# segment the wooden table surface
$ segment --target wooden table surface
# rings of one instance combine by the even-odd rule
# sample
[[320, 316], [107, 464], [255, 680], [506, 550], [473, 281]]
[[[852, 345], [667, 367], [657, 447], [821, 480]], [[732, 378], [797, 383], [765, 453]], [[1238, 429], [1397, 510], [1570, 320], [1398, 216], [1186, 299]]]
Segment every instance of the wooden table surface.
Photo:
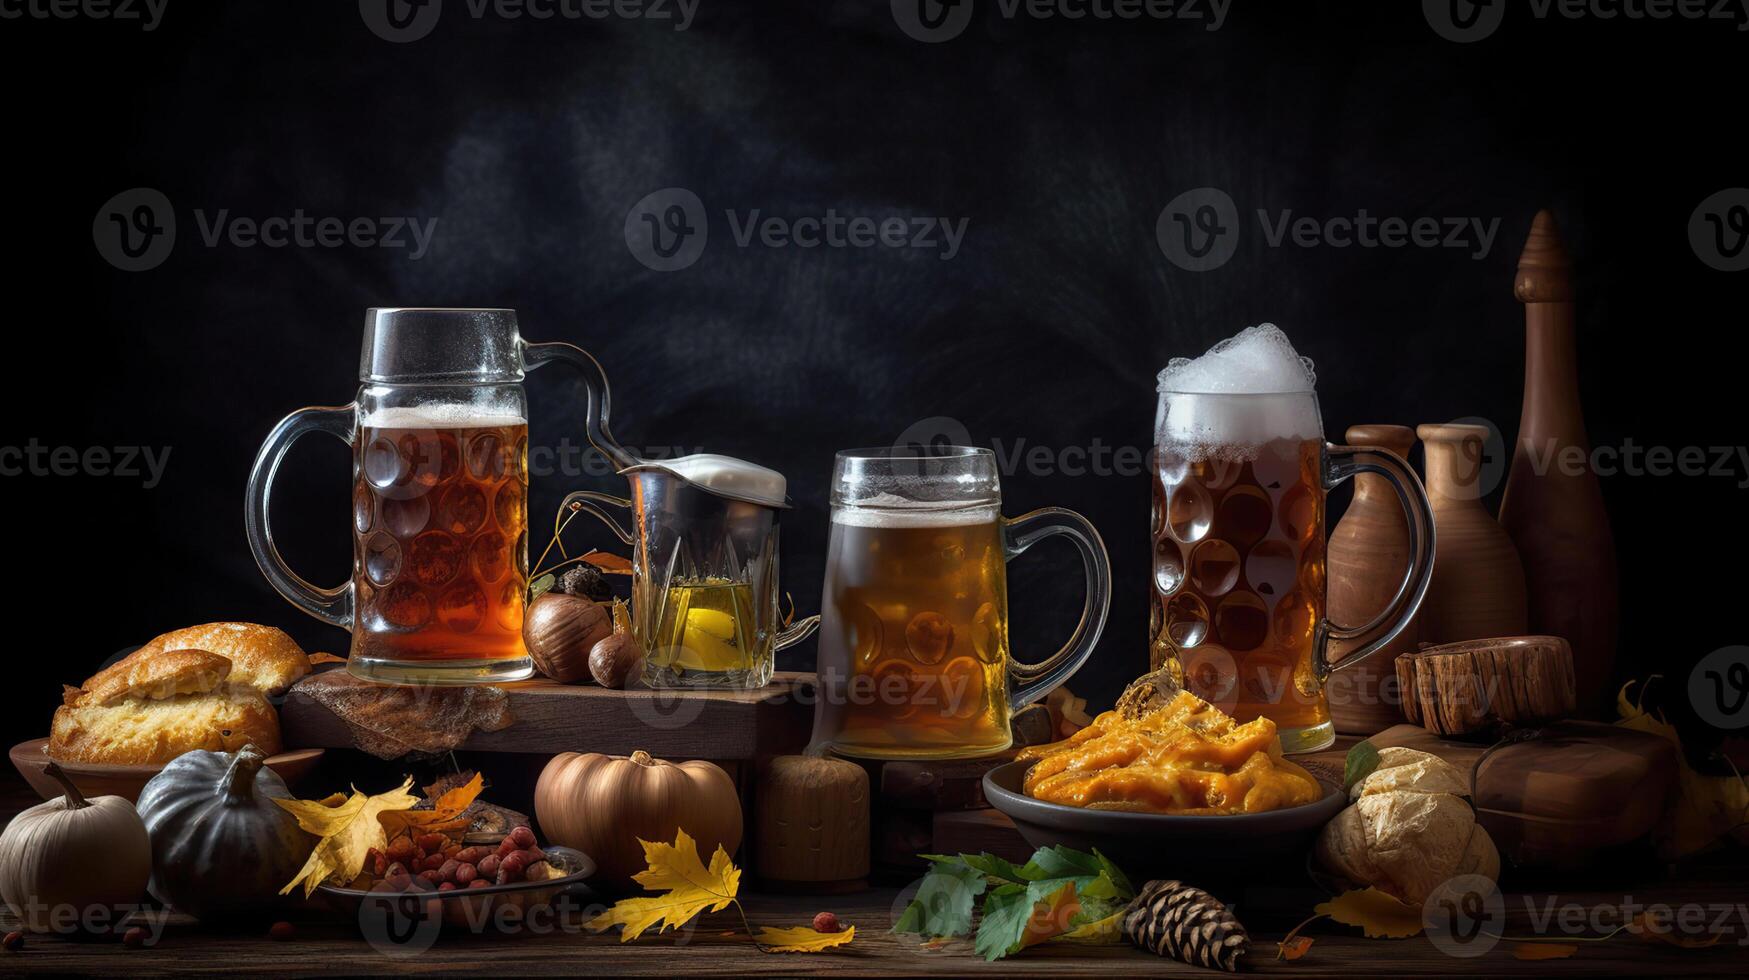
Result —
[[[157, 942], [132, 949], [111, 938], [26, 937], [22, 950], [0, 953], [0, 975], [51, 973], [143, 976], [160, 974], [303, 975], [440, 973], [514, 975], [1005, 975], [1100, 976], [1211, 974], [1128, 947], [1039, 946], [996, 963], [985, 963], [963, 939], [932, 947], [888, 931], [906, 896], [892, 887], [835, 897], [770, 895], [749, 888], [743, 898], [754, 927], [808, 924], [815, 912], [829, 910], [859, 930], [852, 945], [822, 954], [762, 954], [746, 939], [732, 910], [707, 916], [690, 930], [620, 944], [614, 935], [594, 935], [580, 928], [593, 899], [583, 895], [567, 915], [532, 922], [520, 932], [415, 934], [407, 946], [365, 939], [359, 920], [312, 907], [289, 915], [296, 933], [286, 942], [266, 938], [267, 924], [217, 933], [184, 917], [154, 912]], [[1307, 930], [1315, 945], [1297, 962], [1275, 961], [1275, 944], [1319, 898], [1311, 889], [1284, 892], [1271, 906], [1238, 908], [1254, 939], [1246, 971], [1307, 976], [1653, 976], [1745, 976], [1749, 969], [1749, 866], [1716, 866], [1670, 881], [1640, 869], [1605, 888], [1505, 894], [1506, 936], [1529, 936], [1549, 908], [1615, 906], [1625, 902], [1687, 904], [1730, 910], [1724, 941], [1708, 949], [1683, 949], [1622, 935], [1605, 942], [1581, 942], [1572, 958], [1539, 962], [1515, 959], [1512, 942], [1500, 941], [1478, 957], [1450, 956], [1425, 936], [1404, 940], [1366, 940], [1353, 929], [1321, 921]], [[20, 778], [9, 772], [0, 782], [0, 818], [39, 801]], [[0, 931], [18, 927], [12, 915], [0, 909]]]

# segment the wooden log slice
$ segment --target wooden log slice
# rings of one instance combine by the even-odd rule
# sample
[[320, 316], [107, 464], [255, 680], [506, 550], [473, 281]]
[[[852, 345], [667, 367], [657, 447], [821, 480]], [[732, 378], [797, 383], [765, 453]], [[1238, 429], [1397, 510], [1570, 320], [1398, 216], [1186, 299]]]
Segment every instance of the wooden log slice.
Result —
[[1518, 725], [1537, 724], [1570, 716], [1577, 705], [1572, 651], [1565, 639], [1549, 636], [1528, 636], [1475, 640], [1436, 646], [1401, 655], [1395, 663], [1406, 717], [1434, 734], [1457, 735], [1482, 730], [1502, 721]]

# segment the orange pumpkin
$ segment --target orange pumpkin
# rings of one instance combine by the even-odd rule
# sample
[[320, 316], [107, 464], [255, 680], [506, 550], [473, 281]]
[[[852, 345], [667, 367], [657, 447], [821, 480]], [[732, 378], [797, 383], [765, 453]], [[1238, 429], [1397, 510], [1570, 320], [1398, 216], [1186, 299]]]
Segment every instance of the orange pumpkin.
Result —
[[743, 822], [737, 789], [725, 770], [710, 762], [692, 761], [677, 764], [658, 759], [639, 749], [629, 757], [569, 752], [554, 757], [543, 769], [535, 790], [535, 814], [547, 840], [588, 853], [597, 862], [603, 884], [632, 887], [632, 876], [648, 867], [640, 841], [672, 842], [681, 828], [697, 841], [701, 859], [708, 864], [718, 845], [733, 855], [742, 840]]

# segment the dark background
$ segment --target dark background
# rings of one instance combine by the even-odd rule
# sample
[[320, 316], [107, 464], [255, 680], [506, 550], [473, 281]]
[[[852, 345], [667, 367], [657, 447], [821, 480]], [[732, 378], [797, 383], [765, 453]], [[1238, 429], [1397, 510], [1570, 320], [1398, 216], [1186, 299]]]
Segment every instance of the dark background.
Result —
[[[784, 583], [804, 613], [817, 608], [825, 538], [825, 486], [834, 449], [888, 443], [919, 419], [953, 417], [981, 444], [1148, 445], [1158, 368], [1259, 320], [1277, 321], [1317, 363], [1326, 428], [1481, 417], [1515, 433], [1521, 380], [1522, 310], [1510, 292], [1516, 258], [1535, 210], [1553, 208], [1578, 267], [1582, 386], [1593, 443], [1712, 447], [1743, 442], [1737, 347], [1745, 277], [1706, 268], [1688, 246], [1688, 216], [1712, 192], [1746, 183], [1740, 157], [1742, 34], [1723, 22], [1536, 21], [1515, 7], [1495, 37], [1463, 46], [1439, 38], [1416, 4], [1234, 3], [1225, 23], [1005, 19], [985, 0], [962, 37], [932, 46], [905, 37], [882, 1], [703, 2], [689, 32], [647, 20], [475, 20], [454, 0], [429, 38], [398, 46], [373, 35], [352, 2], [171, 3], [158, 30], [90, 20], [0, 20], [0, 78], [7, 92], [7, 374], [1, 445], [173, 447], [161, 486], [118, 477], [6, 477], [15, 639], [4, 723], [10, 741], [45, 733], [61, 682], [77, 683], [117, 650], [173, 627], [223, 618], [280, 624], [311, 649], [343, 650], [346, 635], [299, 614], [266, 586], [243, 541], [242, 488], [256, 449], [275, 420], [303, 404], [344, 404], [353, 394], [362, 312], [369, 305], [514, 306], [530, 338], [572, 340], [598, 355], [616, 386], [616, 431], [630, 444], [730, 452], [783, 470], [797, 506], [784, 527]], [[1704, 653], [1741, 640], [1744, 472], [1728, 478], [1616, 477], [1604, 483], [1623, 563], [1622, 677], [1661, 671], [1677, 680]], [[1187, 273], [1165, 260], [1153, 232], [1165, 202], [1201, 185], [1227, 190], [1242, 212], [1500, 218], [1493, 250], [1266, 247], [1253, 222], [1224, 268]], [[1005, 481], [1008, 513], [1055, 504], [1085, 512], [1106, 535], [1117, 583], [1105, 639], [1073, 687], [1101, 706], [1146, 665], [1147, 478], [1015, 474]], [[301, 443], [283, 471], [277, 530], [290, 562], [312, 580], [337, 583], [348, 574], [346, 450], [336, 441]], [[723, 209], [791, 217], [824, 214], [969, 217], [963, 250], [735, 248]], [[204, 246], [193, 210], [238, 216], [438, 217], [432, 251]], [[1068, 545], [1047, 543], [1011, 571], [1017, 653], [1034, 660], [1055, 646], [1081, 604], [1078, 569]], [[654, 273], [632, 257], [622, 231], [628, 209], [650, 192], [675, 185], [696, 191], [710, 212], [711, 244], [691, 269]], [[117, 271], [93, 247], [92, 218], [112, 195], [156, 187], [175, 204], [180, 236], [167, 262], [147, 272]], [[530, 378], [535, 444], [582, 440], [580, 392], [556, 370]], [[568, 488], [618, 489], [614, 476], [539, 480], [532, 510], [546, 516]], [[782, 667], [811, 667], [813, 642], [783, 655]], [[572, 541], [608, 546], [606, 533], [580, 523]]]

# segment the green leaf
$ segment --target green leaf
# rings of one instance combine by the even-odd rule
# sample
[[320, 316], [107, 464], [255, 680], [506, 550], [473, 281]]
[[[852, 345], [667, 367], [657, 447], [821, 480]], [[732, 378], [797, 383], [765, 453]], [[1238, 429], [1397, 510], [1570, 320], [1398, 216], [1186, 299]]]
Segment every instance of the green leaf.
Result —
[[984, 873], [957, 858], [929, 856], [934, 865], [921, 881], [918, 891], [892, 928], [893, 932], [915, 933], [930, 937], [963, 936], [971, 933], [974, 899], [984, 892], [987, 884]]
[[1118, 896], [1126, 902], [1135, 897], [1135, 889], [1125, 873], [1095, 848], [1093, 853], [1097, 860], [1102, 871], [1112, 882], [1117, 892]]
[[530, 584], [528, 600], [530, 602], [552, 589], [556, 585], [557, 579], [551, 572], [541, 576]]
[[1082, 877], [1093, 877], [1102, 872], [1101, 858], [1058, 845], [1053, 847], [1038, 849], [1021, 873], [1029, 882], [1053, 878]]
[[1036, 902], [1032, 896], [1030, 887], [1016, 884], [1005, 884], [991, 891], [985, 898], [982, 915], [973, 948], [987, 960], [992, 961], [1003, 957], [1018, 949]]
[[1345, 758], [1344, 788], [1349, 789], [1375, 771], [1380, 763], [1380, 754], [1370, 741], [1363, 740], [1351, 748]]
[[990, 877], [1016, 883], [1024, 883], [1030, 880], [1024, 874], [1024, 869], [1003, 858], [987, 853], [982, 853], [977, 855], [963, 854], [959, 855], [960, 860]]

